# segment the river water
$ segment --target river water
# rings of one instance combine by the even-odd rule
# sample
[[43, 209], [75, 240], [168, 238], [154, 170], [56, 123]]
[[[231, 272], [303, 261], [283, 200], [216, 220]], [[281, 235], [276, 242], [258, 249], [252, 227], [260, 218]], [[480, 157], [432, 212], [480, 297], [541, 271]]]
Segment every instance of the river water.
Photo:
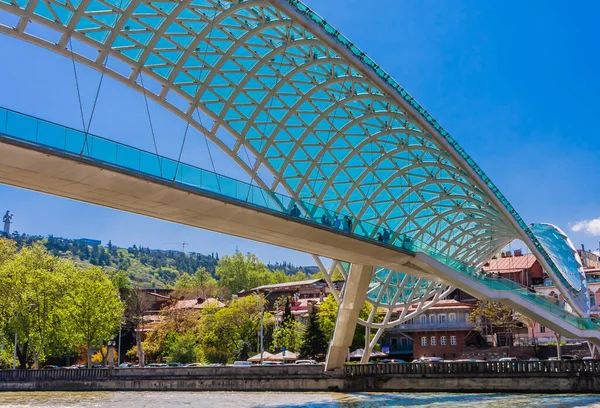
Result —
[[147, 408], [194, 407], [229, 408], [262, 407], [356, 408], [379, 407], [467, 407], [486, 408], [513, 407], [517, 408], [550, 407], [600, 407], [600, 395], [571, 395], [475, 394], [433, 393], [353, 393], [349, 394], [333, 393], [276, 393], [266, 392], [262, 393], [218, 392], [91, 392], [83, 393], [61, 392], [9, 392], [0, 394], [0, 407], [34, 407], [38, 408], [53, 407], [104, 407], [108, 408], [139, 407]]

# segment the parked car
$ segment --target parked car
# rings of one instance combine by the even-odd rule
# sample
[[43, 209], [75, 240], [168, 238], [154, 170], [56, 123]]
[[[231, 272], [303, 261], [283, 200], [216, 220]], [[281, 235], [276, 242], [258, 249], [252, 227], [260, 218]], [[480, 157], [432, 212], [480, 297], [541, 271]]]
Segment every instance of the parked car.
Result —
[[191, 368], [198, 367], [202, 367], [207, 366], [207, 365], [200, 363], [190, 363], [184, 366], [187, 367], [193, 367]]
[[413, 363], [439, 363], [444, 362], [444, 359], [443, 358], [435, 357], [422, 357], [422, 358], [414, 360], [413, 359]]
[[276, 366], [283, 365], [283, 363], [278, 361], [264, 361], [262, 365], [265, 366]]
[[134, 366], [134, 364], [126, 362], [125, 363], [121, 363], [118, 367], [119, 368], [133, 368]]
[[210, 366], [208, 367], [222, 367], [225, 365], [221, 363], [213, 363], [208, 365]]
[[445, 360], [445, 362], [487, 362], [483, 360], [471, 359], [459, 359], [457, 360]]
[[592, 360], [596, 360], [592, 357], [584, 357], [581, 359], [587, 361]]
[[251, 367], [252, 365], [252, 363], [247, 361], [236, 361], [232, 364], [228, 364], [229, 367]]
[[504, 357], [497, 360], [500, 362], [514, 362], [519, 360], [515, 357]]
[[60, 369], [60, 367], [56, 365], [46, 365], [42, 367], [42, 369], [47, 370], [51, 370]]
[[547, 360], [551, 361], [566, 360], [575, 360], [578, 358], [572, 355], [563, 355], [560, 360], [558, 357], [551, 357]]
[[167, 366], [167, 364], [161, 363], [153, 363], [149, 364], [145, 367], [152, 368], [166, 368]]
[[400, 363], [405, 363], [405, 361], [400, 359], [383, 359], [385, 360], [380, 360], [379, 363], [383, 364]]
[[529, 361], [540, 361], [540, 359], [535, 357], [533, 357], [528, 360]]
[[184, 365], [184, 364], [177, 362], [169, 362], [168, 364], [167, 362], [167, 367], [183, 367]]
[[297, 365], [317, 365], [318, 363], [316, 361], [312, 360], [298, 360], [294, 363]]

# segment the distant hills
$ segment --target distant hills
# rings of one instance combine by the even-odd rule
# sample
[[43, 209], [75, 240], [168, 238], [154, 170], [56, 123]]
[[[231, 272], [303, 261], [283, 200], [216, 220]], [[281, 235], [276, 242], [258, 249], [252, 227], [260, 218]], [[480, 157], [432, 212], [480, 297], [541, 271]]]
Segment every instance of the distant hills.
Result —
[[[204, 254], [191, 252], [185, 253], [181, 251], [152, 249], [134, 245], [128, 248], [120, 248], [113, 245], [110, 241], [104, 247], [99, 241], [88, 239], [70, 239], [52, 236], [45, 237], [14, 232], [9, 238], [15, 240], [20, 248], [41, 241], [44, 245], [53, 255], [68, 258], [81, 265], [96, 265], [105, 268], [107, 272], [121, 270], [126, 271], [131, 280], [141, 287], [150, 288], [166, 288], [172, 286], [180, 275], [184, 273], [193, 274], [199, 267], [203, 267], [214, 277], [219, 258], [219, 253]], [[286, 262], [266, 265], [271, 270], [281, 270], [287, 275], [292, 275], [300, 271], [311, 274], [319, 271], [314, 267], [298, 267]]]

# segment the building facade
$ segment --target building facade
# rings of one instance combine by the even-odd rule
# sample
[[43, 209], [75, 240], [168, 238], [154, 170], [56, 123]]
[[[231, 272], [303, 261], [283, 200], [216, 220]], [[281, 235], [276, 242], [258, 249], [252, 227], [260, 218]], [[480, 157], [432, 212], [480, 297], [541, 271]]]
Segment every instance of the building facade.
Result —
[[471, 339], [477, 334], [474, 323], [470, 321], [470, 315], [475, 306], [471, 303], [461, 302], [453, 299], [439, 300], [439, 302], [420, 315], [388, 330], [382, 342], [382, 349], [388, 350], [389, 357], [407, 360], [428, 357], [439, 357], [447, 359], [459, 358], [464, 349]]

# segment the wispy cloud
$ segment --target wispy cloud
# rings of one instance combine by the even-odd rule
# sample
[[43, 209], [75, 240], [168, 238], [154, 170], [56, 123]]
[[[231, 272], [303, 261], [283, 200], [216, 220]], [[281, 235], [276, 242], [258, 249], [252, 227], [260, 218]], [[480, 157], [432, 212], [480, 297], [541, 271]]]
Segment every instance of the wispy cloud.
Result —
[[596, 236], [600, 236], [600, 217], [598, 218], [589, 220], [585, 220], [577, 222], [571, 225], [571, 230], [575, 232], [584, 232], [591, 235]]

